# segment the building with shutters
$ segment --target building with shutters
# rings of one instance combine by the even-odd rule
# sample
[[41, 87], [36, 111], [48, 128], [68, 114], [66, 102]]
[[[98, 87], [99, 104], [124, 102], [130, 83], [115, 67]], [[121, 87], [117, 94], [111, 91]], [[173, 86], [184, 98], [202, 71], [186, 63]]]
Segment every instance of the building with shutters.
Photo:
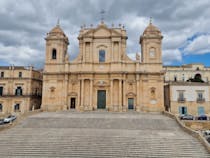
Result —
[[33, 69], [33, 67], [8, 66], [1, 66], [0, 69], [0, 115], [8, 114], [13, 113], [24, 113], [35, 109], [39, 109], [41, 105], [42, 82], [42, 73], [39, 71]]
[[169, 84], [165, 85], [164, 91], [165, 99], [165, 104], [166, 110], [178, 115], [186, 114], [190, 114], [196, 116], [202, 115], [205, 114], [210, 114], [210, 87], [209, 83], [191, 82], [170, 82]]

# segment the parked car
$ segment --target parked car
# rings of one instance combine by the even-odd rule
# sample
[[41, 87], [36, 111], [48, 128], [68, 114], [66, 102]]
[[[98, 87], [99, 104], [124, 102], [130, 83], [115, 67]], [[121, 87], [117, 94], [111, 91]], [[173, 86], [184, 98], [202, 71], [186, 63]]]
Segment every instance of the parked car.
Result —
[[206, 135], [210, 135], [210, 130], [205, 130], [204, 133]]
[[210, 137], [207, 137], [206, 139], [210, 145]]
[[4, 119], [0, 119], [0, 125], [4, 124]]
[[205, 115], [200, 115], [199, 117], [198, 115], [198, 120], [207, 120], [207, 116]]
[[4, 118], [4, 123], [8, 123], [14, 121], [16, 118], [16, 116], [12, 115], [7, 116], [9, 117]]
[[194, 116], [189, 114], [183, 114], [185, 115], [181, 115], [180, 118], [182, 120], [193, 120], [194, 118]]

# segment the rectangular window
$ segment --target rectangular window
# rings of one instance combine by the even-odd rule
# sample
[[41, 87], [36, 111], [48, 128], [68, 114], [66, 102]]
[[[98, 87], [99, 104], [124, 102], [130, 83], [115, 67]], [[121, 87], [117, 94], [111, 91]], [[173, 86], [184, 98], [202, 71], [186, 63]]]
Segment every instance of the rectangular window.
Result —
[[1, 76], [3, 79], [4, 75], [4, 72], [1, 72]]
[[15, 90], [15, 95], [19, 96], [22, 95], [22, 88], [21, 87], [17, 87], [16, 92]]
[[14, 107], [14, 111], [19, 111], [20, 109], [20, 104], [16, 104]]
[[199, 92], [197, 93], [198, 99], [203, 99], [203, 92]]
[[22, 76], [22, 72], [19, 72], [19, 78], [23, 77]]
[[99, 50], [99, 62], [105, 62], [105, 50]]
[[184, 95], [184, 91], [178, 91], [178, 101], [181, 102], [185, 101]]
[[201, 103], [204, 102], [205, 102], [204, 93], [204, 91], [197, 91], [197, 102]]
[[57, 52], [56, 49], [53, 49], [52, 52], [52, 59], [56, 59]]
[[3, 94], [3, 87], [0, 87], [0, 96], [4, 95]]
[[204, 115], [205, 113], [204, 107], [200, 106], [198, 108], [198, 115]]

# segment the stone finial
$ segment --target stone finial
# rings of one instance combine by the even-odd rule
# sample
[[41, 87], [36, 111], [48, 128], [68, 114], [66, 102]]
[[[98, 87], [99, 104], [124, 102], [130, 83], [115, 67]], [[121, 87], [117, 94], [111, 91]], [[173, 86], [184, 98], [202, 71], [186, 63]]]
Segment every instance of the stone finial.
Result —
[[139, 61], [140, 60], [140, 56], [137, 52], [136, 54], [136, 60]]

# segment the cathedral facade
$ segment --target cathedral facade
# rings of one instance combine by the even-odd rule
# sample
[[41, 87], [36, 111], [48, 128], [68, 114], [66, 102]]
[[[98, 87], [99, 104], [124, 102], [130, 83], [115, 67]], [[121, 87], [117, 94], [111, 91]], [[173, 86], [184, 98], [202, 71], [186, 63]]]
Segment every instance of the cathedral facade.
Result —
[[141, 46], [141, 58], [137, 55], [136, 60], [131, 60], [126, 54], [126, 42], [127, 38], [126, 31], [122, 26], [116, 28], [114, 27], [109, 28], [103, 21], [95, 28], [81, 28], [78, 38], [79, 42], [79, 53], [76, 59], [72, 61], [69, 60], [67, 49], [69, 42], [68, 38], [59, 25], [55, 27], [47, 34], [46, 41], [46, 51], [45, 66], [43, 74], [43, 89], [42, 104], [41, 108], [45, 111], [49, 111], [70, 110], [75, 109], [78, 111], [89, 111], [101, 109], [109, 111], [123, 111], [132, 110], [149, 112], [152, 111], [164, 111], [164, 93], [163, 89], [164, 85], [164, 73], [162, 63], [162, 50], [161, 46], [163, 36], [161, 34], [160, 30], [151, 23], [146, 28], [140, 38], [139, 42]]

